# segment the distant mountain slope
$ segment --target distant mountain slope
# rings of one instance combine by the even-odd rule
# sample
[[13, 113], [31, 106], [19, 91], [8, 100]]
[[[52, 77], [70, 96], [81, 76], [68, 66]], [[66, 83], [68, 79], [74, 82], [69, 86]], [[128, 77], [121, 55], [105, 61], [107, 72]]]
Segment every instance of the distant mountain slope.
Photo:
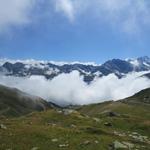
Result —
[[117, 77], [121, 78], [122, 77], [126, 74], [132, 72], [149, 71], [150, 69], [150, 58], [146, 56], [135, 59], [126, 59], [128, 60], [114, 59], [110, 60], [101, 65], [83, 64], [79, 63], [65, 64], [60, 65], [52, 63], [53, 62], [33, 61], [34, 60], [28, 61], [13, 61], [13, 62], [9, 60], [0, 60], [0, 73], [7, 75], [14, 76], [22, 76], [20, 77], [35, 75], [40, 75], [45, 77], [48, 79], [52, 79], [58, 75], [62, 73], [69, 73], [76, 70], [80, 72], [80, 74], [84, 76], [84, 81], [88, 83], [92, 81], [95, 77], [100, 77], [108, 75], [112, 73], [114, 73]]
[[[111, 112], [115, 112], [121, 114], [119, 113], [131, 114], [138, 115], [140, 113], [150, 109], [150, 88], [143, 90], [128, 98], [122, 99], [124, 100], [113, 101], [103, 102], [103, 103], [87, 105], [79, 107], [80, 108], [76, 109], [82, 113], [85, 113], [89, 115], [96, 116], [108, 114]], [[139, 115], [144, 115], [149, 117], [150, 119], [150, 114], [141, 114]]]
[[18, 116], [23, 115], [29, 113], [33, 111], [42, 111], [52, 107], [53, 105], [49, 103], [38, 97], [29, 95], [18, 90], [13, 88], [9, 88], [2, 85], [0, 85], [0, 115], [11, 116]]
[[141, 91], [138, 93], [137, 93], [134, 95], [130, 97], [123, 100], [121, 101], [126, 102], [130, 103], [128, 102], [133, 103], [145, 103], [150, 104], [150, 88], [146, 89], [145, 89]]
[[150, 73], [147, 73], [142, 76], [146, 77], [150, 79]]

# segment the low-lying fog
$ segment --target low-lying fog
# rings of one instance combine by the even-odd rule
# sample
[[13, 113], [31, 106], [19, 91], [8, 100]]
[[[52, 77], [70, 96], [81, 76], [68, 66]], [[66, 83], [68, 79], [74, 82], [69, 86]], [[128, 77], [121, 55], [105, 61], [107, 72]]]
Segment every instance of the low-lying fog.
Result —
[[58, 76], [51, 80], [47, 80], [42, 76], [20, 77], [0, 76], [0, 84], [2, 84], [11, 87], [15, 87], [23, 91], [33, 95], [39, 96], [49, 101], [51, 101], [55, 103], [60, 105], [77, 104], [87, 104], [101, 102], [108, 100], [116, 100], [124, 98], [130, 96], [139, 91], [145, 88], [146, 88], [150, 87], [150, 81], [148, 78], [144, 77], [139, 77], [146, 72], [134, 73], [128, 74], [127, 76], [121, 79], [119, 79], [113, 74], [99, 78], [96, 79], [88, 85], [83, 81], [83, 77], [79, 75], [79, 72], [75, 71], [71, 72], [73, 73], [67, 74], [62, 74]]

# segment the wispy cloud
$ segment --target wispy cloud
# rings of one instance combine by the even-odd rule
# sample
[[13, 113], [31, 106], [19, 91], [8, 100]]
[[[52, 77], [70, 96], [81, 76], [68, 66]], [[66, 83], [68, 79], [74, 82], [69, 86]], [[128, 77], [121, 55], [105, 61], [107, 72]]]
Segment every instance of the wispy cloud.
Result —
[[128, 0], [124, 1], [120, 0], [106, 0], [104, 1], [100, 0], [100, 13], [102, 12], [106, 14], [105, 16], [108, 20], [108, 24], [110, 22], [118, 28], [118, 27], [123, 31], [129, 33], [134, 33], [141, 32], [144, 26], [150, 25], [149, 18], [150, 20], [150, 11], [149, 2], [145, 0]]
[[146, 0], [124, 0], [126, 1], [118, 0], [94, 0], [90, 1], [84, 0], [75, 0], [77, 1], [71, 0], [59, 0], [54, 2], [57, 7], [57, 12], [63, 13], [70, 21], [74, 20], [78, 21], [78, 17], [80, 14], [82, 18], [82, 13], [86, 13], [89, 18], [93, 15], [98, 16], [97, 21], [101, 23], [101, 22], [105, 22], [111, 26], [116, 28], [117, 30], [118, 28], [122, 31], [128, 33], [135, 33], [139, 32], [144, 28], [142, 27], [150, 25], [150, 2]]
[[[141, 32], [144, 28], [149, 26], [150, 24], [150, 2], [147, 0], [124, 0], [126, 1], [120, 0], [49, 0], [44, 2], [43, 0], [0, 0], [0, 31], [2, 31], [7, 28], [11, 26], [22, 25], [26, 24], [32, 21], [33, 18], [38, 18], [36, 15], [39, 15], [39, 13], [34, 13], [31, 11], [35, 8], [34, 7], [41, 4], [40, 2], [45, 3], [50, 2], [49, 5], [49, 9], [50, 13], [54, 13], [55, 12], [56, 17], [58, 17], [57, 15], [63, 16], [67, 18], [71, 23], [82, 21], [82, 17], [87, 17], [90, 23], [90, 18], [96, 17], [95, 21], [98, 23], [105, 23], [107, 24], [114, 29], [118, 31], [119, 28], [119, 30], [130, 34], [137, 33]], [[41, 7], [40, 14], [45, 14], [43, 9]], [[33, 17], [32, 19], [31, 16]]]
[[2, 32], [12, 26], [21, 25], [23, 25], [29, 23], [31, 18], [30, 17], [31, 13], [32, 7], [35, 3], [35, 1], [33, 0], [0, 0], [0, 32]]
[[73, 1], [69, 0], [57, 0], [56, 3], [56, 11], [64, 14], [71, 22], [74, 21], [75, 17], [75, 13], [76, 11], [74, 6]]

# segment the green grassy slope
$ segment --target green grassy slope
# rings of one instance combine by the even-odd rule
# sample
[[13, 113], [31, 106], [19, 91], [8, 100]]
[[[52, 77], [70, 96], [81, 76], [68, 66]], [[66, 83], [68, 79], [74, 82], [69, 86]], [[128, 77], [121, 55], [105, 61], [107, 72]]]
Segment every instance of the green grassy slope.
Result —
[[49, 108], [49, 104], [45, 101], [38, 97], [32, 96], [22, 92], [16, 89], [10, 88], [0, 85], [0, 115], [9, 116], [20, 116], [31, 112], [37, 110], [37, 111], [41, 111], [46, 109]]
[[[59, 149], [68, 150], [113, 150], [115, 141], [121, 142], [125, 142], [129, 143], [134, 147], [127, 148], [125, 149], [142, 150], [150, 150], [150, 107], [148, 103], [143, 102], [144, 95], [143, 91], [134, 96], [134, 101], [138, 101], [138, 103], [130, 103], [130, 98], [128, 99], [116, 102], [107, 102], [100, 104], [94, 104], [86, 106], [83, 106], [75, 110], [58, 109], [54, 109], [48, 110], [41, 112], [35, 112], [23, 117], [15, 118], [9, 118], [0, 117], [0, 125], [3, 125], [7, 128], [0, 128], [0, 150], [4, 150], [8, 149], [15, 150], [61, 150]], [[146, 97], [150, 95], [149, 93]]]
[[150, 105], [150, 88], [143, 90], [136, 94], [130, 97], [123, 100], [124, 102], [131, 103], [145, 103]]

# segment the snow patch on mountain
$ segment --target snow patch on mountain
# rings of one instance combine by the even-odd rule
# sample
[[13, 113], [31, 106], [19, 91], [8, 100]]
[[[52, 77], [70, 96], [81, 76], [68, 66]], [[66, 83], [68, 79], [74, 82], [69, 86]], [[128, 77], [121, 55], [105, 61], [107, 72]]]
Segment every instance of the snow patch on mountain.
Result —
[[68, 74], [74, 71], [78, 71], [84, 78], [85, 82], [89, 83], [98, 77], [106, 76], [113, 73], [119, 78], [123, 78], [126, 74], [136, 71], [134, 72], [149, 71], [150, 69], [150, 58], [148, 57], [139, 57], [141, 58], [133, 59], [128, 59], [124, 60], [118, 59], [113, 59], [108, 61], [101, 65], [98, 65], [94, 63], [87, 63], [75, 62], [67, 63], [63, 62], [45, 61], [37, 61], [33, 59], [23, 60], [18, 60], [0, 59], [0, 73], [11, 76], [17, 76], [21, 77], [28, 76], [39, 75], [51, 80], [52, 79], [63, 73], [68, 73]]
[[140, 64], [137, 59], [133, 60], [135, 59], [128, 61], [135, 66], [136, 66], [136, 67], [140, 65]]
[[9, 62], [13, 64], [17, 63], [17, 62], [21, 63], [34, 67], [34, 66], [38, 66], [41, 67], [41, 64], [46, 64], [50, 63], [55, 65], [62, 66], [66, 64], [71, 65], [77, 64], [90, 65], [95, 66], [99, 66], [102, 64], [98, 64], [94, 62], [85, 62], [75, 61], [71, 62], [63, 61], [51, 61], [45, 60], [47, 61], [39, 60], [32, 59], [20, 60], [18, 59], [16, 60], [4, 58], [1, 58], [0, 61], [0, 65], [2, 65], [7, 62]]

